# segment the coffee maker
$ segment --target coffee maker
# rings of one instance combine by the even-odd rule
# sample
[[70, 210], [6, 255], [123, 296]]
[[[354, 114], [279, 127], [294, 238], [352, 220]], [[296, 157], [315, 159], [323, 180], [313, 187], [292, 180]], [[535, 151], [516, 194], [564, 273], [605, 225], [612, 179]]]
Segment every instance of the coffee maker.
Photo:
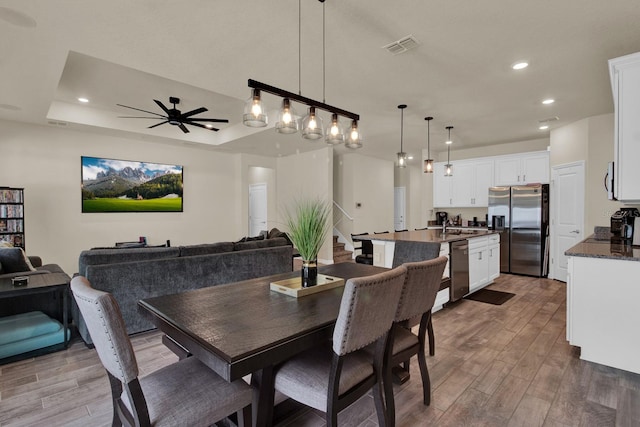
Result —
[[435, 213], [436, 215], [436, 223], [437, 225], [441, 225], [447, 221], [448, 219], [448, 213], [443, 211], [439, 211]]
[[611, 216], [611, 232], [615, 240], [631, 240], [634, 234], [634, 229], [635, 217], [640, 217], [640, 211], [636, 208], [621, 208]]

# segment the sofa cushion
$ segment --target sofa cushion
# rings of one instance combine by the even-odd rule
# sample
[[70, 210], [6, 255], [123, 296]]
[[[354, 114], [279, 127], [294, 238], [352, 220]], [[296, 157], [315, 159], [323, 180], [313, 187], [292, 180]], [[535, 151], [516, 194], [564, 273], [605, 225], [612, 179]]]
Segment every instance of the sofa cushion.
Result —
[[28, 258], [20, 247], [9, 248], [4, 247], [0, 249], [0, 262], [2, 265], [2, 273], [13, 273], [31, 271], [35, 271]]
[[226, 252], [230, 252], [234, 250], [234, 244], [231, 242], [217, 242], [219, 243], [205, 244], [182, 246], [180, 248], [180, 257], [214, 254]]
[[90, 265], [99, 265], [124, 262], [151, 260], [178, 257], [181, 250], [177, 247], [163, 247], [161, 248], [133, 248], [125, 250], [119, 249], [102, 249], [82, 251], [79, 258], [79, 274], [86, 277], [86, 268]]

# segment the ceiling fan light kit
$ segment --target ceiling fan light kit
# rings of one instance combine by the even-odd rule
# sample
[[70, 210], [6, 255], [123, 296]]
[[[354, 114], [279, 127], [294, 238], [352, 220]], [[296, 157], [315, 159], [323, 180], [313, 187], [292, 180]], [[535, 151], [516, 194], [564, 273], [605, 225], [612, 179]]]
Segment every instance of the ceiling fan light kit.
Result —
[[204, 106], [184, 113], [177, 109], [176, 105], [180, 104], [180, 99], [176, 97], [170, 97], [169, 102], [173, 104], [173, 108], [167, 108], [160, 100], [153, 100], [162, 110], [165, 114], [162, 114], [133, 107], [120, 104], [116, 105], [153, 115], [152, 117], [144, 116], [117, 116], [121, 118], [152, 119], [160, 120], [165, 119], [155, 125], [148, 126], [149, 129], [154, 128], [166, 123], [179, 127], [184, 134], [190, 132], [185, 125], [194, 126], [213, 131], [219, 131], [209, 123], [229, 123], [227, 119], [198, 118], [192, 116], [208, 111]]

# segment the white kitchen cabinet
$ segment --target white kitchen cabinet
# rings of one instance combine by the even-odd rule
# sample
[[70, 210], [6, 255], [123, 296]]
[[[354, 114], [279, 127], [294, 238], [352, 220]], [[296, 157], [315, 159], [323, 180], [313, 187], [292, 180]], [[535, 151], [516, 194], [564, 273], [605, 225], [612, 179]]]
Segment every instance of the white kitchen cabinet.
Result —
[[469, 293], [472, 293], [484, 287], [493, 282], [493, 280], [499, 276], [500, 258], [499, 234], [493, 234], [491, 235], [468, 239], [469, 245]]
[[490, 283], [497, 278], [500, 274], [500, 235], [498, 234], [488, 236], [488, 279]]
[[493, 185], [493, 174], [494, 168], [492, 159], [473, 159], [475, 160], [460, 161], [453, 164], [453, 176], [448, 177], [444, 176], [445, 162], [434, 164], [434, 177], [433, 181], [434, 189], [434, 207], [488, 207], [488, 188]]
[[500, 156], [495, 158], [495, 185], [501, 186], [516, 185], [524, 185], [530, 183], [549, 183], [549, 153], [545, 151], [543, 152], [521, 153], [516, 155]]
[[489, 283], [489, 267], [488, 244], [488, 240], [487, 236], [483, 236], [475, 238], [468, 239], [469, 243], [469, 293], [472, 293], [483, 287]]
[[434, 163], [433, 182], [433, 187], [434, 207], [452, 207], [453, 205], [452, 185], [453, 177], [444, 175], [445, 167], [446, 162], [438, 162]]
[[614, 195], [620, 201], [631, 203], [640, 203], [640, 170], [637, 166], [637, 161], [640, 157], [640, 111], [640, 52], [610, 60], [609, 65], [613, 91], [615, 120], [614, 143], [615, 178], [614, 187]]
[[[566, 334], [570, 344], [581, 348], [580, 359], [640, 374], [640, 342], [637, 338], [640, 321], [640, 311], [637, 304], [640, 299], [640, 287], [637, 279], [640, 275], [640, 262], [636, 260], [597, 258], [578, 256], [568, 256]], [[640, 255], [640, 249], [633, 248], [633, 257], [637, 259]]]

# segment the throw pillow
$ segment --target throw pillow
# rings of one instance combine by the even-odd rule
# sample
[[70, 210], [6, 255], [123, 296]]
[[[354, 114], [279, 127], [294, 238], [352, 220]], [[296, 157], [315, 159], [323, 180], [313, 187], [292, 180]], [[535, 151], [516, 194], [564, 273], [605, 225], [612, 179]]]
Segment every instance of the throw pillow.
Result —
[[0, 262], [2, 265], [2, 269], [3, 273], [13, 273], [29, 271], [37, 271], [31, 264], [22, 248], [0, 248]]

